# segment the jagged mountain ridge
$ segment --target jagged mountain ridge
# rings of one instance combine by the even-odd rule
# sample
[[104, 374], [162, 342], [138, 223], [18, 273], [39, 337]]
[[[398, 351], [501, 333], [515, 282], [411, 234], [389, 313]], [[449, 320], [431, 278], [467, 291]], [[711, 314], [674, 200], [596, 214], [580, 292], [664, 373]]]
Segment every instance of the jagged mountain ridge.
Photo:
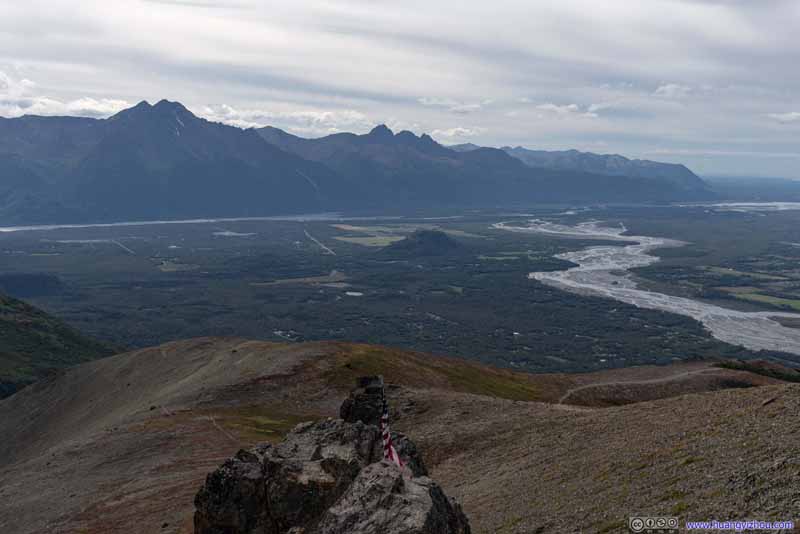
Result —
[[0, 223], [89, 222], [129, 219], [265, 215], [333, 210], [374, 210], [510, 206], [539, 203], [608, 202], [651, 202], [708, 198], [705, 188], [687, 188], [670, 179], [588, 173], [581, 169], [534, 168], [498, 149], [482, 148], [461, 152], [442, 146], [429, 136], [403, 131], [396, 134], [382, 124], [363, 136], [345, 132], [316, 139], [303, 139], [274, 128], [242, 129], [198, 118], [178, 102], [161, 101], [154, 105], [144, 102], [106, 119], [25, 116], [13, 119], [0, 119]]
[[532, 173], [517, 161], [498, 152], [489, 166], [484, 158], [495, 149], [486, 149], [486, 153], [465, 155], [449, 150], [425, 134], [418, 137], [410, 131], [393, 132], [384, 125], [379, 125], [366, 134], [339, 133], [316, 139], [301, 138], [271, 127], [258, 130], [260, 134], [270, 143], [304, 158], [321, 163], [362, 186], [361, 198], [365, 204], [377, 207], [385, 203], [403, 207], [458, 206], [509, 202], [508, 188], [512, 188], [519, 193], [533, 198], [540, 183]]
[[697, 187], [687, 187], [659, 177], [643, 177], [635, 173], [628, 175], [589, 172], [585, 169], [534, 167], [501, 149], [464, 145], [445, 147], [426, 135], [417, 136], [409, 131], [393, 132], [383, 124], [366, 134], [338, 133], [315, 139], [302, 138], [273, 127], [258, 129], [259, 133], [270, 143], [302, 157], [323, 163], [340, 174], [377, 187], [381, 198], [389, 196], [397, 202], [436, 202], [440, 205], [501, 204], [548, 202], [582, 202], [670, 201], [680, 197], [699, 198], [712, 196], [700, 179], [693, 175], [698, 182]]

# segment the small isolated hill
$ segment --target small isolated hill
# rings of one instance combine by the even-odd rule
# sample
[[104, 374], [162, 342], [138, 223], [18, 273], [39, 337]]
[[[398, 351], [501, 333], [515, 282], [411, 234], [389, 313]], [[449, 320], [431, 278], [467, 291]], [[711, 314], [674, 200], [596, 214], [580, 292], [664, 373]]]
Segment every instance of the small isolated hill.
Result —
[[395, 242], [381, 250], [381, 254], [388, 256], [408, 259], [450, 255], [464, 252], [469, 249], [464, 245], [444, 232], [439, 230], [423, 230], [415, 231], [402, 240]]
[[[0, 531], [19, 534], [139, 532], [192, 533], [193, 499], [207, 476], [237, 451], [264, 442], [277, 444], [300, 422], [336, 417], [357, 376], [381, 374], [387, 379], [392, 426], [415, 442], [431, 475], [448, 495], [457, 498], [476, 533], [626, 532], [625, 522], [632, 510], [689, 518], [787, 518], [796, 513], [798, 458], [800, 451], [800, 385], [788, 385], [772, 378], [698, 362], [671, 367], [638, 368], [583, 375], [530, 375], [457, 360], [372, 346], [340, 343], [277, 344], [236, 339], [206, 338], [177, 342], [85, 363], [33, 385], [0, 402]], [[613, 407], [616, 387], [630, 404]], [[599, 409], [586, 392], [597, 389]]]
[[20, 388], [55, 371], [83, 362], [112, 354], [111, 348], [81, 334], [61, 321], [34, 307], [16, 299], [0, 293], [0, 398], [10, 395]]

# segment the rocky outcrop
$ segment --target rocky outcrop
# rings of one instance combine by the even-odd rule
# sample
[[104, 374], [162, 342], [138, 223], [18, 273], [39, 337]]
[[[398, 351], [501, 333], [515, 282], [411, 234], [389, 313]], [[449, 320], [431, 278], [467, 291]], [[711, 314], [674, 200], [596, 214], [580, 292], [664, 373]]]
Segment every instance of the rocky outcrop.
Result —
[[[300, 424], [288, 434], [284, 441], [276, 445], [263, 444], [249, 450], [242, 450], [209, 475], [195, 499], [196, 510], [194, 520], [195, 534], [470, 534], [468, 521], [459, 505], [447, 497], [439, 485], [428, 477], [424, 464], [412, 440], [400, 434], [394, 434], [396, 448], [405, 465], [400, 467], [383, 459], [379, 427], [356, 420], [328, 419], [320, 422]], [[356, 402], [352, 405], [358, 413], [367, 413]]]
[[438, 484], [426, 477], [406, 478], [398, 467], [387, 460], [369, 465], [361, 471], [343, 496], [323, 516], [315, 533], [326, 534], [383, 533], [458, 534], [470, 532], [468, 522], [459, 505], [447, 498]]
[[340, 416], [343, 420], [353, 423], [360, 420], [364, 423], [379, 426], [382, 413], [382, 406], [384, 391], [384, 385], [382, 377], [378, 376], [365, 376], [357, 379], [355, 389], [351, 391], [350, 395], [342, 404], [340, 410]]

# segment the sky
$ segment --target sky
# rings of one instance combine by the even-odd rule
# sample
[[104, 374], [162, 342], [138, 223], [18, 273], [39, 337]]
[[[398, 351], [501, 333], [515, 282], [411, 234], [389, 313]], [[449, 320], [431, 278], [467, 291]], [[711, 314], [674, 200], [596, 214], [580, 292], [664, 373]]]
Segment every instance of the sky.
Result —
[[176, 100], [204, 118], [243, 127], [271, 125], [311, 138], [341, 131], [366, 132], [377, 124], [429, 134], [444, 144], [469, 142], [486, 146], [521, 146], [544, 150], [576, 149], [686, 164], [699, 174], [800, 177], [800, 3], [796, 0], [372, 0], [0, 0], [0, 117], [28, 114], [105, 117], [141, 101]]

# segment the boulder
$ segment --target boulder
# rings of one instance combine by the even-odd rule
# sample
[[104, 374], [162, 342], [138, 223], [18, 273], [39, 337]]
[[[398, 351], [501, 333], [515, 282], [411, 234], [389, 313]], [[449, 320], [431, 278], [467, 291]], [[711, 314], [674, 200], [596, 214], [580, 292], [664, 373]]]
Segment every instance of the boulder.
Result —
[[364, 468], [340, 499], [325, 514], [314, 532], [318, 534], [409, 534], [468, 534], [470, 530], [466, 517], [458, 504], [447, 498], [437, 483], [426, 477], [405, 477], [401, 469], [391, 462], [384, 460]]
[[363, 467], [379, 459], [380, 450], [374, 446], [380, 440], [377, 428], [359, 423], [353, 424], [333, 419], [312, 424], [301, 424], [290, 433], [285, 441], [275, 447], [273, 454], [264, 458], [264, 476], [269, 514], [278, 532], [285, 532], [292, 527], [309, 528], [344, 493]]
[[263, 473], [263, 464], [256, 452], [241, 450], [214, 472], [208, 475], [205, 484], [197, 494], [195, 500], [195, 506], [198, 511], [194, 517], [194, 528], [196, 533], [211, 534], [246, 533], [258, 534], [274, 532], [263, 528], [270, 521], [266, 507], [266, 490]]
[[367, 376], [356, 379], [356, 388], [351, 391], [350, 395], [342, 404], [340, 410], [340, 416], [343, 420], [353, 423], [357, 421], [361, 421], [366, 424], [379, 426], [382, 413], [382, 408], [384, 392], [384, 382], [382, 376]]

